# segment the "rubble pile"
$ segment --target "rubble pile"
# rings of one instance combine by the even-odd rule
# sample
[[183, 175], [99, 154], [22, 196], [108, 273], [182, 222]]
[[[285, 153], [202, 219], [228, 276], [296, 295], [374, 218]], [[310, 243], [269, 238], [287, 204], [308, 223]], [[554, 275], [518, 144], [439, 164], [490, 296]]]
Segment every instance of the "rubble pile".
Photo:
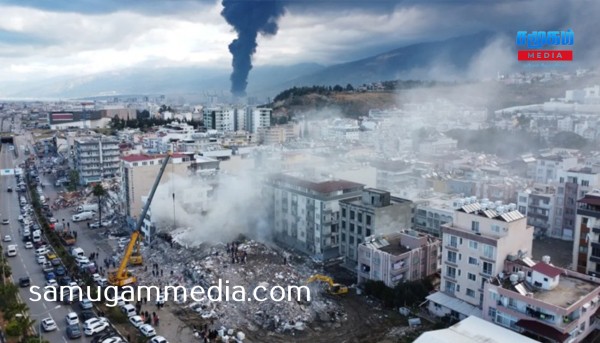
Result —
[[[337, 302], [322, 293], [319, 284], [311, 285], [310, 301], [306, 301], [306, 294], [302, 294], [300, 302], [295, 292], [291, 292], [292, 300], [288, 301], [287, 286], [305, 286], [308, 278], [316, 272], [309, 263], [301, 263], [289, 260], [285, 254], [256, 241], [246, 241], [237, 245], [240, 259], [232, 264], [232, 254], [228, 253], [228, 245], [224, 244], [213, 245], [203, 244], [197, 247], [188, 248], [158, 240], [148, 249], [144, 249], [145, 265], [150, 266], [158, 264], [160, 272], [153, 273], [151, 267], [139, 270], [138, 279], [142, 285], [155, 285], [162, 287], [169, 285], [183, 285], [189, 290], [194, 286], [202, 286], [205, 291], [222, 280], [223, 301], [212, 301], [195, 302], [188, 296], [187, 303], [180, 303], [180, 306], [196, 313], [197, 319], [219, 326], [230, 328], [254, 330], [263, 329], [280, 333], [304, 330], [307, 325], [315, 321], [333, 324], [345, 320], [346, 316]], [[286, 293], [282, 295], [279, 288], [272, 291], [276, 299], [285, 296], [284, 301], [232, 301], [234, 296], [239, 299], [241, 293], [233, 294], [236, 290], [235, 286], [242, 286], [245, 290], [244, 300], [252, 297], [254, 289], [260, 285], [268, 291], [258, 290], [257, 297], [269, 299], [271, 290], [275, 286], [282, 286]], [[226, 302], [226, 293], [230, 295]]]
[[53, 203], [51, 207], [54, 210], [62, 209], [72, 207], [78, 205], [83, 197], [83, 193], [79, 191], [72, 192], [58, 192], [57, 196]]

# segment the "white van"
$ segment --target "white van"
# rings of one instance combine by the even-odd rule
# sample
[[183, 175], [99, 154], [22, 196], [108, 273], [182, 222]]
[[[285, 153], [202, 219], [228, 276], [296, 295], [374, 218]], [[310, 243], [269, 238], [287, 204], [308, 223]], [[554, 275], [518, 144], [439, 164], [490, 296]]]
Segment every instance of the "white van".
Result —
[[136, 310], [134, 306], [130, 304], [127, 304], [122, 307], [121, 306], [121, 311], [126, 315], [129, 317], [135, 316], [137, 315]]
[[32, 236], [32, 240], [35, 244], [36, 243], [40, 241], [41, 241], [41, 231], [39, 230], [34, 230]]
[[6, 256], [11, 257], [17, 256], [17, 245], [10, 245], [7, 248]]
[[78, 257], [85, 257], [85, 253], [83, 249], [79, 247], [78, 247], [71, 249], [71, 254], [72, 256], [77, 258]]
[[49, 250], [44, 246], [44, 247], [39, 248], [35, 250], [35, 255], [38, 256], [42, 256], [46, 254]]

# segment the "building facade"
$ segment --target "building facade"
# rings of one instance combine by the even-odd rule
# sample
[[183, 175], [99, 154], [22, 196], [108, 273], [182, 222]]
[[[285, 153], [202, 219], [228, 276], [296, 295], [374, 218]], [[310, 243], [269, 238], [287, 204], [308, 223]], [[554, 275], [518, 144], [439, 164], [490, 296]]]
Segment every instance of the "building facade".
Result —
[[358, 246], [358, 263], [357, 280], [359, 285], [369, 280], [376, 281], [383, 281], [388, 287], [393, 288], [399, 283], [419, 280], [438, 272], [440, 264], [441, 241], [431, 236], [412, 230], [404, 230], [399, 232], [367, 237], [365, 241]]
[[[441, 282], [440, 289], [442, 294], [429, 299], [429, 310], [438, 316], [451, 315], [461, 319], [469, 315], [480, 312], [484, 297], [483, 291], [485, 283], [502, 271], [504, 262], [509, 256], [527, 256], [531, 254], [534, 228], [527, 225], [527, 218], [517, 210], [509, 210], [505, 207], [490, 209], [484, 204], [478, 203], [473, 203], [464, 206], [456, 211], [453, 224], [442, 225], [442, 257]], [[452, 308], [451, 302], [461, 306]]]
[[[140, 215], [143, 204], [142, 198], [148, 196], [158, 174], [165, 155], [133, 154], [121, 157], [122, 198], [125, 205], [125, 214], [130, 217], [136, 218]], [[173, 154], [159, 184], [164, 184], [174, 176], [186, 177], [195, 174], [198, 170], [207, 169], [212, 169], [217, 170], [219, 167], [219, 161], [203, 157], [197, 161], [191, 155], [183, 154]]]
[[600, 190], [595, 190], [586, 194], [583, 198], [579, 199], [577, 203], [574, 244], [573, 247], [573, 269], [580, 273], [600, 276]]
[[412, 227], [412, 221], [413, 203], [409, 200], [391, 196], [390, 192], [372, 188], [366, 188], [360, 196], [339, 201], [340, 213], [340, 236], [339, 253], [345, 260], [343, 265], [348, 269], [356, 273], [358, 261], [357, 254], [358, 246], [365, 241], [366, 237], [374, 235], [388, 233]]
[[557, 204], [554, 219], [553, 231], [551, 237], [567, 240], [573, 240], [575, 235], [575, 228], [577, 205], [577, 201], [585, 196], [585, 194], [600, 186], [600, 174], [588, 167], [566, 170], [559, 170], [558, 175], [557, 193], [556, 200]]
[[222, 107], [212, 107], [203, 109], [203, 122], [205, 127], [210, 130], [215, 130], [223, 132], [231, 131], [235, 131], [236, 123], [236, 111], [234, 108]]
[[119, 160], [120, 153], [119, 146], [119, 141], [115, 139], [107, 137], [102, 137], [98, 138], [79, 138], [74, 140], [74, 164], [79, 176], [80, 184], [86, 185], [93, 182], [99, 182], [105, 177], [110, 177], [114, 176], [118, 173], [120, 165]]
[[267, 186], [265, 192], [270, 193], [266, 196], [271, 199], [273, 205], [272, 216], [275, 240], [279, 243], [291, 248], [296, 249], [318, 260], [328, 260], [339, 256], [339, 232], [340, 210], [339, 201], [348, 198], [354, 198], [361, 195], [364, 185], [344, 180], [309, 181], [301, 177], [283, 174], [276, 174], [266, 179]]
[[547, 185], [539, 185], [537, 187], [518, 192], [517, 204], [517, 208], [522, 214], [526, 215], [528, 224], [534, 227], [536, 236], [551, 236], [553, 232], [556, 232], [554, 225], [555, 224], [554, 217], [556, 210], [556, 191], [555, 187]]

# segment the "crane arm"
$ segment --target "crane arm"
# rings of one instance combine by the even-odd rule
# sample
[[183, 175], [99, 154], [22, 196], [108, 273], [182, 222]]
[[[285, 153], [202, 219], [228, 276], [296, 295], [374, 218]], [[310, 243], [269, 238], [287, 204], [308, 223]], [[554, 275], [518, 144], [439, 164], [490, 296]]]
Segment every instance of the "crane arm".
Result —
[[140, 230], [143, 224], [143, 221], [148, 211], [150, 206], [156, 190], [159, 184], [165, 169], [172, 154], [170, 151], [163, 160], [162, 165], [157, 176], [144, 207], [140, 216], [138, 220], [134, 231], [128, 244], [127, 248], [123, 257], [120, 264], [117, 274], [118, 277], [126, 277], [126, 269], [131, 255], [141, 234]]

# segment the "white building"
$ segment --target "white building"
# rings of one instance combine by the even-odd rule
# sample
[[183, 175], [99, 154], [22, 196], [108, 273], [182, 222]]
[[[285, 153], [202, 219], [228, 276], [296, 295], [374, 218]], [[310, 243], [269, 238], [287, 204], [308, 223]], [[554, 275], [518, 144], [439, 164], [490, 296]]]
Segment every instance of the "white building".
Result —
[[577, 158], [569, 156], [561, 156], [557, 154], [544, 154], [537, 157], [536, 162], [535, 182], [537, 183], [546, 184], [558, 181], [558, 170], [568, 170], [577, 166]]
[[248, 107], [246, 113], [246, 121], [245, 130], [250, 132], [254, 134], [259, 132], [260, 128], [267, 128], [271, 126], [272, 108], [258, 108]]
[[222, 107], [211, 107], [203, 109], [203, 119], [204, 125], [207, 129], [211, 130], [215, 130], [223, 132], [230, 131], [235, 131], [236, 122], [235, 117], [236, 112], [234, 108]]
[[119, 145], [119, 141], [110, 137], [100, 137], [98, 138], [78, 138], [74, 140], [75, 149], [74, 160], [75, 168], [78, 172], [81, 184], [86, 185], [92, 182], [99, 182], [105, 177], [111, 177], [116, 175], [120, 167], [120, 162], [119, 158], [120, 154]]
[[562, 238], [562, 231], [559, 237], [554, 237], [553, 234], [560, 232], [555, 227], [554, 217], [556, 212], [556, 190], [553, 186], [545, 185], [537, 185], [537, 186], [518, 192], [518, 196], [517, 209], [523, 214], [527, 216], [527, 223], [534, 227], [537, 235], [549, 236], [556, 238]]
[[503, 207], [489, 210], [485, 203], [471, 203], [456, 211], [454, 222], [442, 226], [442, 275], [440, 291], [427, 297], [429, 304], [428, 308], [431, 313], [438, 316], [449, 315], [458, 319], [462, 319], [470, 315], [476, 315], [481, 316], [481, 308], [484, 296], [483, 292], [484, 284], [490, 279], [502, 271], [505, 260], [511, 256], [527, 256], [531, 253], [533, 238], [533, 228], [527, 225], [526, 217], [518, 211]]

